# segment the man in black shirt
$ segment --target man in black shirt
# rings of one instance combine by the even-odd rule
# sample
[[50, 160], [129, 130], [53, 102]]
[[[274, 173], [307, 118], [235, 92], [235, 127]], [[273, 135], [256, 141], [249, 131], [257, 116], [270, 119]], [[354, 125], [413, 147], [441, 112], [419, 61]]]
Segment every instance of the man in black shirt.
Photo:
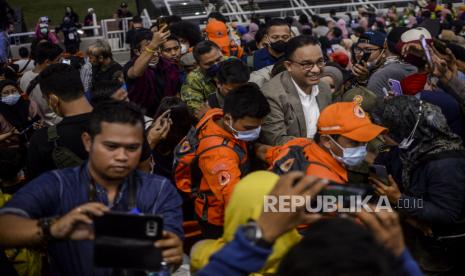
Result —
[[[43, 94], [52, 110], [64, 119], [54, 127], [43, 128], [35, 132], [31, 139], [28, 152], [27, 171], [28, 178], [32, 179], [47, 171], [74, 165], [69, 159], [73, 159], [79, 161], [88, 159], [88, 154], [82, 143], [81, 137], [82, 133], [86, 131], [92, 107], [85, 97], [79, 72], [69, 65], [60, 63], [51, 65], [41, 72], [39, 79], [39, 84]], [[147, 164], [150, 157], [150, 150], [146, 142], [143, 152], [141, 160], [147, 160], [146, 162], [142, 162], [139, 167], [140, 168]], [[66, 154], [62, 154], [61, 158], [57, 158], [57, 150], [59, 146], [70, 152]]]
[[94, 84], [97, 82], [104, 80], [119, 80], [122, 82], [124, 82], [122, 71], [122, 66], [118, 63], [113, 60], [112, 51], [110, 45], [106, 41], [98, 39], [94, 44], [89, 47], [89, 60], [92, 65], [92, 83]]

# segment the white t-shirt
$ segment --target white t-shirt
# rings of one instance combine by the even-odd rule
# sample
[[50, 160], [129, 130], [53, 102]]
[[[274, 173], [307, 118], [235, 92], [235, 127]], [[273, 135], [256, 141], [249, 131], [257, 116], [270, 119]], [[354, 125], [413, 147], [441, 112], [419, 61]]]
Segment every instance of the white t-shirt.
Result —
[[[60, 122], [63, 119], [53, 112], [46, 101], [43, 97], [39, 86], [41, 85], [37, 84], [29, 96], [29, 98], [37, 103], [39, 110], [39, 114], [44, 120], [47, 125], [54, 125]], [[21, 78], [20, 83], [20, 88], [25, 94], [30, 83], [38, 74], [31, 71], [27, 71]]]
[[302, 106], [305, 118], [306, 127], [307, 131], [307, 138], [313, 138], [317, 131], [317, 123], [320, 113], [316, 97], [319, 93], [318, 85], [313, 85], [311, 94], [306, 93], [298, 86], [296, 82], [292, 79], [293, 82], [297, 90]]
[[[24, 74], [25, 72], [33, 70], [35, 66], [34, 65], [34, 60], [25, 59], [21, 59], [13, 63], [16, 64], [19, 66], [19, 72], [22, 72]], [[25, 66], [27, 67], [25, 68], [24, 68]], [[25, 65], [27, 64], [27, 66]]]

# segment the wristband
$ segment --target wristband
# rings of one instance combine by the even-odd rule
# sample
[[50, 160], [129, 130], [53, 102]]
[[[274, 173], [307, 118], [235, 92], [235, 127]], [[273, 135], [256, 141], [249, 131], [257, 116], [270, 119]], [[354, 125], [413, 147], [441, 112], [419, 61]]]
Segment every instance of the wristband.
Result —
[[157, 52], [156, 51], [151, 49], [147, 47], [145, 47], [145, 51], [146, 51], [153, 54]]
[[42, 241], [46, 243], [50, 242], [51, 241], [58, 240], [52, 236], [51, 231], [51, 227], [54, 222], [55, 224], [56, 218], [54, 217], [46, 217], [48, 218], [43, 218], [39, 219], [37, 224], [41, 230], [42, 232]]

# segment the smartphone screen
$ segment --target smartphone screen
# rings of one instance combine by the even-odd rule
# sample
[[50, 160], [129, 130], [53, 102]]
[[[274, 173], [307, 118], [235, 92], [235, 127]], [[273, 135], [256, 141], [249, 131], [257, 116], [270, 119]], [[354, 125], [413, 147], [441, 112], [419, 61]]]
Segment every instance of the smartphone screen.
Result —
[[400, 81], [392, 79], [389, 79], [388, 82], [390, 89], [394, 94], [394, 96], [398, 96], [403, 95], [403, 93]]
[[427, 61], [430, 67], [433, 68], [433, 63], [431, 54], [428, 47], [426, 39], [424, 35], [421, 35], [420, 41], [421, 39], [421, 45], [424, 51], [425, 55], [427, 59]]

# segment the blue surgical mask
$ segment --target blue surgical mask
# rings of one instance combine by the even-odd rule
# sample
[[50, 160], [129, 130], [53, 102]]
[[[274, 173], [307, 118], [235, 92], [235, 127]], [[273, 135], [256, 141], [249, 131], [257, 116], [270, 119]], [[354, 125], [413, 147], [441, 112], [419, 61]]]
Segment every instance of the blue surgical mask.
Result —
[[228, 126], [236, 133], [233, 133], [234, 137], [239, 140], [245, 141], [246, 142], [250, 142], [254, 141], [258, 139], [261, 131], [261, 126], [260, 126], [257, 128], [251, 130], [245, 131], [240, 131], [236, 130], [232, 127], [232, 123]]
[[21, 96], [20, 95], [19, 93], [15, 93], [13, 94], [12, 94], [5, 96], [1, 98], [1, 102], [5, 103], [6, 104], [11, 106], [16, 104], [19, 100]]
[[342, 151], [343, 152], [343, 156], [341, 157], [332, 152], [331, 148], [329, 150], [332, 156], [339, 162], [348, 166], [355, 166], [361, 164], [367, 155], [366, 144], [358, 147], [346, 148], [345, 148], [340, 145], [330, 136], [328, 136]]
[[218, 72], [220, 68], [220, 63], [215, 63], [217, 64], [214, 64], [208, 68], [206, 72], [207, 76], [208, 76], [212, 78], [214, 78]]

